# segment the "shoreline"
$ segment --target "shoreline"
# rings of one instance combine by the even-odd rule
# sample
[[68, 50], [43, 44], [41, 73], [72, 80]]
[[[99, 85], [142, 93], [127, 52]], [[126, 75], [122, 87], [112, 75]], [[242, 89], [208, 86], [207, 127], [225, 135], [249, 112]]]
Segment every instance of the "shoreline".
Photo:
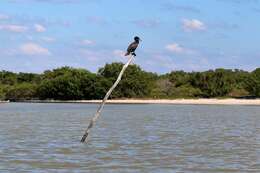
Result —
[[0, 103], [9, 103], [11, 101], [1, 101], [0, 99]]
[[[233, 99], [227, 98], [229, 99], [123, 99], [107, 100], [106, 104], [164, 104], [183, 105], [255, 105], [260, 106], [260, 99]], [[26, 103], [80, 103], [85, 104], [98, 104], [102, 102], [102, 100], [70, 100], [66, 101], [58, 100], [25, 100], [23, 101], [17, 101], [19, 104], [19, 102]], [[7, 103], [9, 102], [5, 102], [3, 103]]]

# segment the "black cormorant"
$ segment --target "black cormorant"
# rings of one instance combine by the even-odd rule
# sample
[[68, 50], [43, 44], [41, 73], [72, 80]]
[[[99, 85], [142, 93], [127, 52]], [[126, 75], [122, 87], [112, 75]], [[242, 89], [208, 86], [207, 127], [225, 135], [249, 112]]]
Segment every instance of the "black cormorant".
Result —
[[139, 44], [139, 42], [142, 40], [140, 38], [136, 36], [135, 38], [134, 36], [134, 40], [136, 40], [128, 46], [127, 51], [125, 55], [126, 56], [130, 55], [130, 54], [134, 56], [136, 56], [135, 51]]

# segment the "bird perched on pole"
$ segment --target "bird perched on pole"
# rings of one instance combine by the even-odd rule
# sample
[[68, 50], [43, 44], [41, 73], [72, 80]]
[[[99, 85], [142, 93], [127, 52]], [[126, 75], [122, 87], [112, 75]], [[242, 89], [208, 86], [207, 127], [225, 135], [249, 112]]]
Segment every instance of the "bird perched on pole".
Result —
[[140, 41], [143, 41], [137, 36], [134, 37], [134, 42], [133, 42], [128, 46], [127, 51], [125, 55], [126, 56], [130, 55], [130, 54], [134, 56], [136, 56], [135, 51], [138, 46]]

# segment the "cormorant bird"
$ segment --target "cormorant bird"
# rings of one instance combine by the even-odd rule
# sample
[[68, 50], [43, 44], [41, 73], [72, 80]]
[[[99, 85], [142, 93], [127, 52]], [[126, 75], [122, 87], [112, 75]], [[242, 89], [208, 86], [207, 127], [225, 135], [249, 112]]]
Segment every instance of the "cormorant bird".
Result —
[[136, 36], [135, 38], [134, 36], [134, 40], [136, 40], [130, 44], [127, 49], [127, 51], [125, 55], [126, 56], [130, 55], [130, 54], [134, 56], [136, 56], [135, 51], [139, 44], [139, 42], [142, 40], [140, 38]]

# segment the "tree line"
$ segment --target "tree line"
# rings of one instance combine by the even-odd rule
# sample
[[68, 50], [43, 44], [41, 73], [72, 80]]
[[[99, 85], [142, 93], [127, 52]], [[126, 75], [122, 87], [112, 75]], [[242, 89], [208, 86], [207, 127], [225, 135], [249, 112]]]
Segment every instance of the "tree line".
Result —
[[[136, 65], [130, 65], [123, 76], [122, 80], [112, 94], [110, 98], [150, 98], [154, 99], [191, 98], [205, 98], [226, 97], [245, 98], [260, 97], [260, 67], [251, 72], [240, 70], [220, 69], [210, 70], [202, 72], [195, 72], [173, 71], [169, 73], [161, 75], [145, 71]], [[0, 100], [9, 100], [13, 101], [24, 100], [39, 99], [44, 100], [48, 99], [63, 100], [102, 99], [107, 91], [116, 79], [123, 65], [122, 63], [110, 63], [99, 69], [97, 73], [93, 73], [87, 70], [83, 69], [68, 67], [63, 67], [51, 70], [48, 70], [41, 74], [29, 73], [15, 73], [7, 71], [0, 71]]]

